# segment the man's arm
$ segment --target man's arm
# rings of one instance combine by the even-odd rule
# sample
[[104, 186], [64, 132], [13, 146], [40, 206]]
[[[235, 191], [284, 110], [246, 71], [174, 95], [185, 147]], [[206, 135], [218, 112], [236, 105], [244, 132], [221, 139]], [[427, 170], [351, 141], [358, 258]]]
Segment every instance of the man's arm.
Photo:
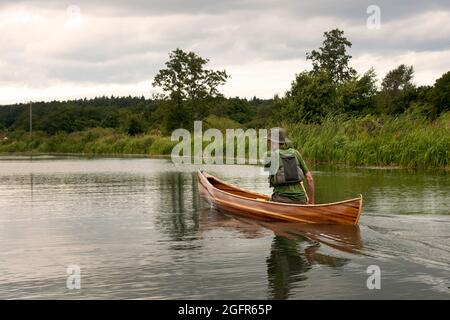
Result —
[[314, 204], [315, 202], [314, 193], [315, 195], [315, 190], [313, 177], [311, 171], [308, 171], [306, 175], [307, 182], [308, 186], [308, 204]]

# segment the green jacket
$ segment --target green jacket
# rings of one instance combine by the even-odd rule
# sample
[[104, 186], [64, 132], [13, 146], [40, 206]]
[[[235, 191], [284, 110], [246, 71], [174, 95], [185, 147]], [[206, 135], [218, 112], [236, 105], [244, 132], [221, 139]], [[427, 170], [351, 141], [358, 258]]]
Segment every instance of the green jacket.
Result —
[[[290, 199], [295, 200], [301, 201], [306, 203], [307, 198], [305, 193], [300, 183], [293, 183], [293, 184], [274, 186], [273, 193], [290, 198]], [[309, 170], [306, 165], [302, 157], [298, 151], [292, 148], [285, 148], [273, 151], [281, 156], [286, 156], [290, 155], [294, 153], [298, 161], [300, 167], [305, 175]], [[272, 175], [277, 172], [271, 172], [268, 174]], [[268, 159], [270, 156], [270, 151], [268, 154]], [[265, 161], [270, 165], [269, 161]]]

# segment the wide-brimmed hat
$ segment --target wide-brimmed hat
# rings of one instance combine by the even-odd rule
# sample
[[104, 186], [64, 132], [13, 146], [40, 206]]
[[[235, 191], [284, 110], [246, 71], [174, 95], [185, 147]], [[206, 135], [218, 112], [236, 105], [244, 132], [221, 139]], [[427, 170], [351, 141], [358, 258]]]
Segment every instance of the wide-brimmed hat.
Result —
[[285, 129], [278, 127], [274, 127], [276, 128], [271, 128], [268, 135], [268, 140], [276, 143], [283, 144], [290, 142], [290, 140], [286, 137], [286, 133]]

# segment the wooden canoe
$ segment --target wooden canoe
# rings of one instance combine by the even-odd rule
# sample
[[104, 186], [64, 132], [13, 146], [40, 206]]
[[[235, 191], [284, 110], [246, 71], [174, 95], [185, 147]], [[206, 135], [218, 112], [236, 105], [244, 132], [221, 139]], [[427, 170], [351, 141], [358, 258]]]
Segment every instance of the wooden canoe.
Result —
[[198, 175], [199, 190], [201, 195], [215, 207], [240, 215], [251, 215], [270, 220], [292, 222], [330, 224], [341, 224], [354, 225], [358, 224], [362, 208], [362, 195], [358, 198], [337, 202], [325, 204], [306, 205], [296, 204], [289, 204], [270, 201], [270, 196], [243, 189], [224, 182], [213, 176], [199, 170]]

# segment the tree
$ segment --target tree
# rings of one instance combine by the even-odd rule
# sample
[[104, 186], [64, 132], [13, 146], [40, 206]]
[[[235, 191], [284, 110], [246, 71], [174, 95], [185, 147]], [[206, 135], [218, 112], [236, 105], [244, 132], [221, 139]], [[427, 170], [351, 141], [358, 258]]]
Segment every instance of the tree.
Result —
[[227, 117], [235, 121], [240, 123], [244, 123], [249, 122], [253, 118], [254, 114], [253, 110], [251, 109], [250, 104], [246, 99], [242, 99], [237, 97], [233, 98], [226, 99], [226, 113]]
[[444, 74], [438, 79], [437, 79], [433, 88], [430, 93], [430, 98], [438, 114], [446, 111], [450, 110], [450, 70]]
[[362, 76], [360, 77], [355, 76], [350, 80], [342, 84], [339, 88], [338, 92], [342, 105], [343, 112], [366, 113], [371, 113], [375, 108], [375, 98], [377, 93], [376, 78], [375, 70], [371, 69]]
[[379, 107], [383, 113], [395, 114], [403, 112], [408, 108], [411, 101], [413, 100], [415, 92], [414, 93], [415, 86], [412, 81], [414, 74], [414, 70], [412, 66], [408, 66], [403, 63], [396, 68], [388, 72], [382, 82], [382, 87], [379, 99]]
[[297, 75], [295, 80], [291, 83], [291, 88], [286, 94], [284, 101], [277, 104], [280, 106], [279, 117], [283, 120], [294, 122], [320, 123], [323, 117], [330, 113], [334, 113], [339, 112], [337, 103], [337, 95], [336, 86], [333, 82], [330, 76], [326, 71], [314, 72], [310, 72], [304, 71]]
[[357, 72], [349, 66], [350, 56], [347, 52], [347, 48], [351, 47], [351, 42], [344, 37], [344, 32], [338, 29], [334, 29], [324, 33], [325, 40], [322, 47], [307, 54], [307, 59], [312, 60], [313, 68], [311, 72], [305, 71], [297, 75], [284, 99], [276, 103], [279, 110], [276, 114], [281, 121], [320, 123], [325, 116], [345, 112], [359, 113], [364, 112], [371, 112], [375, 107], [375, 97], [377, 92], [375, 71], [371, 69], [362, 76], [358, 76]]
[[181, 116], [177, 116], [175, 120], [182, 127], [190, 126], [194, 120], [204, 118], [207, 112], [206, 102], [215, 97], [221, 96], [217, 86], [225, 84], [227, 78], [229, 77], [225, 70], [217, 71], [206, 69], [203, 67], [210, 61], [199, 56], [193, 52], [185, 52], [179, 48], [169, 53], [169, 61], [165, 62], [166, 68], [160, 70], [153, 80], [153, 87], [161, 87], [165, 94], [165, 98], [171, 101], [176, 107]]
[[409, 66], [402, 64], [396, 68], [388, 72], [382, 82], [382, 90], [387, 91], [398, 92], [402, 90], [408, 90], [414, 88], [412, 81], [414, 75], [414, 71], [413, 66]]
[[324, 33], [325, 40], [323, 42], [323, 46], [318, 49], [318, 51], [314, 50], [307, 54], [307, 60], [312, 60], [313, 68], [314, 72], [316, 73], [324, 70], [329, 73], [333, 81], [337, 83], [342, 83], [345, 81], [349, 80], [356, 75], [356, 71], [348, 65], [352, 56], [347, 53], [347, 49], [352, 46], [351, 42], [344, 36], [344, 32], [338, 29], [334, 29]]

